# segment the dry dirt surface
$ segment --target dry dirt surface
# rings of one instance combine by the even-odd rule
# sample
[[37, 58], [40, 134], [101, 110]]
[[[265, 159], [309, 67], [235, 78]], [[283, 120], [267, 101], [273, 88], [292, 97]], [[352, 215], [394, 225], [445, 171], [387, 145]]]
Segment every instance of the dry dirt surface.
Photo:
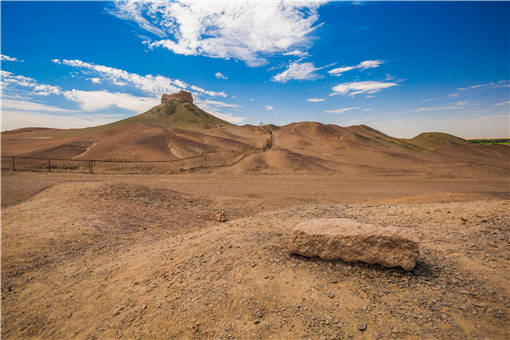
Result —
[[[2, 339], [282, 339], [399, 339], [508, 339], [510, 335], [510, 207], [508, 178], [439, 178], [392, 176], [385, 177], [297, 176], [226, 176], [216, 173], [189, 174], [172, 176], [111, 176], [3, 173], [2, 181]], [[417, 267], [411, 272], [372, 265], [310, 259], [289, 254], [286, 247], [288, 233], [298, 223], [309, 218], [352, 218], [361, 222], [414, 229], [420, 240], [420, 257]], [[225, 210], [228, 223], [214, 222], [212, 217], [217, 210]]]

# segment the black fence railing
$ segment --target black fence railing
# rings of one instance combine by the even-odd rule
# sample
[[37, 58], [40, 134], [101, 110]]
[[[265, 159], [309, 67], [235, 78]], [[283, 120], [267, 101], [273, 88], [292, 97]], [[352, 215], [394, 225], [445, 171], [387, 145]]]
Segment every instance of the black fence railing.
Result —
[[181, 159], [157, 161], [147, 160], [97, 160], [63, 159], [37, 158], [13, 156], [1, 156], [1, 170], [24, 171], [49, 172], [83, 173], [100, 174], [160, 174], [175, 173], [203, 168], [208, 168], [231, 165], [241, 160], [254, 151], [223, 151], [225, 152], [207, 153]]

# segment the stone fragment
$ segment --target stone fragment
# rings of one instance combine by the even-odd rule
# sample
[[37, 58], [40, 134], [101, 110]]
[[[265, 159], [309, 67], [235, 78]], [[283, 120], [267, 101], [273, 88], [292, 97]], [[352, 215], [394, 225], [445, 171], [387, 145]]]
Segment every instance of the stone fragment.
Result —
[[214, 216], [214, 220], [220, 222], [226, 222], [227, 220], [224, 211], [217, 211]]
[[392, 227], [385, 227], [361, 223], [351, 219], [339, 218], [315, 219], [298, 224], [291, 233], [288, 239], [288, 249], [289, 253], [310, 257], [318, 257], [325, 260], [342, 260], [348, 262], [363, 262], [371, 264], [378, 264], [388, 267], [401, 267], [406, 270], [411, 270], [415, 267], [419, 254], [419, 245], [411, 229]]

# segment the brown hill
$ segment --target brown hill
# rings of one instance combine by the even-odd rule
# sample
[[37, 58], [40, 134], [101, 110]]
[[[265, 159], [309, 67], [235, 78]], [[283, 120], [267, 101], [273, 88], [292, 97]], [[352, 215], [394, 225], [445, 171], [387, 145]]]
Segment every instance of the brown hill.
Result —
[[198, 108], [188, 94], [164, 95], [161, 104], [139, 115], [109, 124], [90, 128], [65, 130], [37, 128], [23, 128], [2, 133], [2, 154], [50, 158], [97, 159], [125, 159], [170, 160], [192, 156], [205, 152], [216, 152], [230, 150], [251, 150], [255, 152], [233, 166], [221, 170], [229, 173], [262, 172], [330, 172], [350, 174], [414, 174], [448, 176], [476, 176], [481, 173], [507, 177], [510, 172], [510, 147], [502, 145], [478, 145], [454, 136], [442, 133], [423, 133], [411, 139], [397, 139], [364, 125], [345, 127], [315, 122], [298, 122], [279, 127], [274, 125], [258, 126], [238, 126], [220, 119]]
[[2, 133], [2, 154], [32, 157], [86, 159], [128, 159], [169, 160], [193, 156], [205, 152], [212, 152], [251, 149], [264, 146], [271, 137], [270, 133], [264, 127], [238, 126], [220, 119], [198, 108], [189, 98], [177, 95], [165, 96], [161, 104], [141, 114], [109, 124], [90, 128], [65, 130], [38, 128], [23, 128]]

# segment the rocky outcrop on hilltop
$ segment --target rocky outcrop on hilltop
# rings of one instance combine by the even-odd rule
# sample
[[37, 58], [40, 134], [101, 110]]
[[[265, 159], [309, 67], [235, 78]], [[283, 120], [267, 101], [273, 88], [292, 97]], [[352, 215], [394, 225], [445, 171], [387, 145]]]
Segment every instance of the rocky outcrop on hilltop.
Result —
[[163, 94], [161, 98], [161, 104], [163, 104], [168, 101], [175, 100], [181, 100], [186, 101], [190, 103], [193, 103], [193, 98], [191, 92], [190, 92], [182, 90], [180, 92], [172, 94]]

